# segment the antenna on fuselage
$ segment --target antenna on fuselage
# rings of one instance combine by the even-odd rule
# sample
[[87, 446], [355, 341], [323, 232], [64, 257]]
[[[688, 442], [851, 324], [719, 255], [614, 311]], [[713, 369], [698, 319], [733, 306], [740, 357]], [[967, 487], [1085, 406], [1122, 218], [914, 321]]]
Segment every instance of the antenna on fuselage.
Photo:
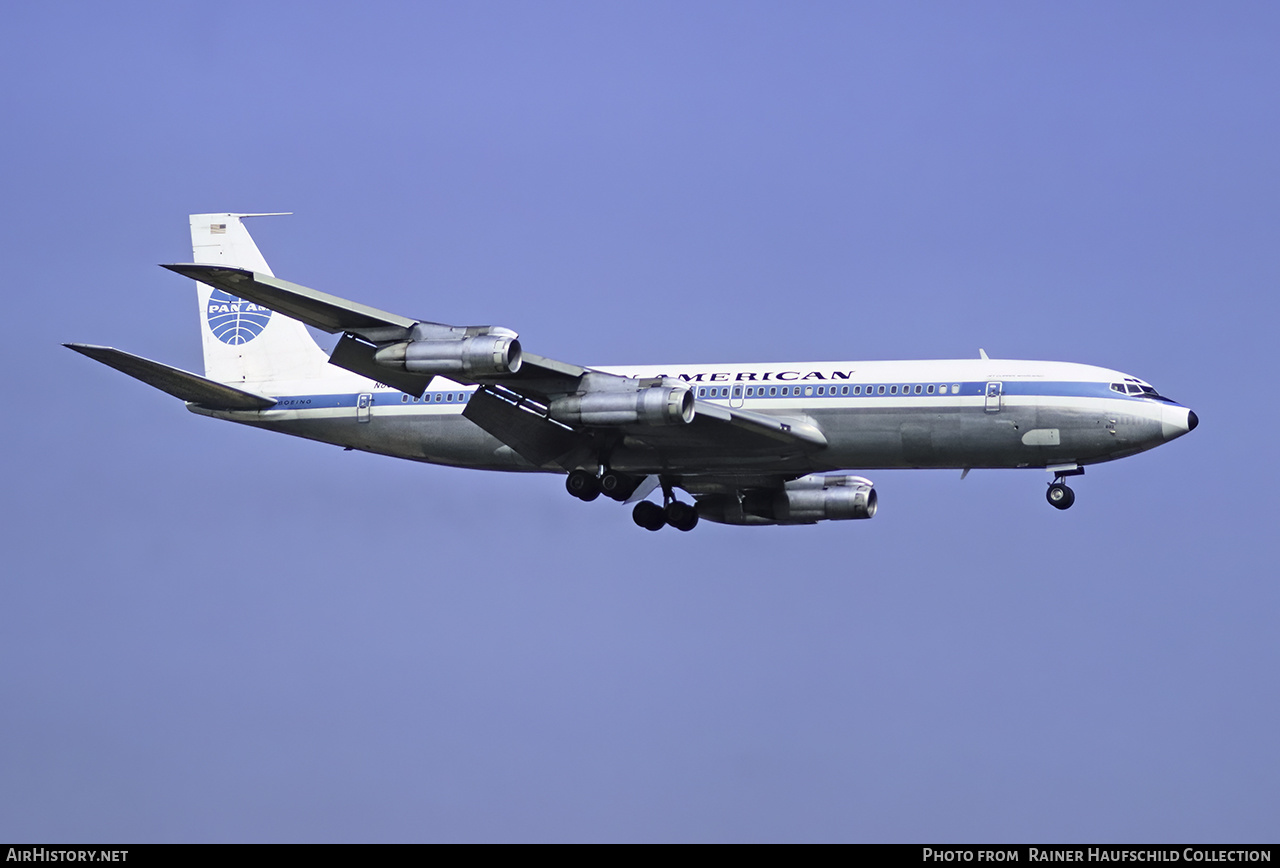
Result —
[[979, 350], [980, 358], [983, 360], [989, 360], [989, 357], [984, 349], [980, 348]]

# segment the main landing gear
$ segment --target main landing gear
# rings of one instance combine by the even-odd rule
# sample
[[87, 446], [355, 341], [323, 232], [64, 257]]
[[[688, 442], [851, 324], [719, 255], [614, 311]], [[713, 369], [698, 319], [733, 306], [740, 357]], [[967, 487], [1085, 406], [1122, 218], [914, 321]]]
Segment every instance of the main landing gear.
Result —
[[632, 518], [637, 525], [647, 530], [656, 531], [667, 525], [684, 532], [692, 530], [698, 523], [699, 517], [696, 504], [690, 504], [676, 500], [671, 484], [664, 478], [661, 482], [663, 491], [664, 507], [650, 501], [639, 501], [633, 509]]
[[594, 474], [582, 469], [576, 469], [568, 474], [566, 481], [566, 490], [575, 497], [586, 502], [591, 502], [598, 498], [602, 490], [599, 478]]
[[1065, 510], [1071, 507], [1075, 501], [1075, 495], [1073, 491], [1064, 481], [1065, 477], [1083, 475], [1084, 469], [1080, 467], [1056, 471], [1054, 481], [1050, 483], [1046, 494], [1046, 498], [1049, 504], [1059, 510]]
[[[661, 482], [663, 493], [663, 506], [646, 500], [638, 502], [633, 509], [632, 515], [636, 525], [651, 531], [656, 531], [667, 525], [682, 531], [692, 530], [698, 523], [699, 517], [696, 505], [677, 500], [669, 480], [663, 478]], [[608, 470], [598, 476], [587, 469], [576, 469], [569, 473], [565, 483], [567, 491], [575, 497], [586, 502], [594, 501], [602, 494], [619, 502], [625, 502], [638, 488], [644, 478]]]
[[690, 531], [697, 525], [699, 518], [696, 505], [674, 500], [664, 508], [650, 501], [639, 501], [633, 509], [632, 517], [635, 523], [646, 530], [655, 531], [660, 530], [665, 524], [682, 531]]
[[566, 489], [573, 496], [586, 502], [594, 501], [602, 494], [618, 502], [625, 502], [633, 493], [644, 479], [609, 470], [598, 476], [590, 471], [582, 469], [576, 469], [568, 474], [566, 481]]

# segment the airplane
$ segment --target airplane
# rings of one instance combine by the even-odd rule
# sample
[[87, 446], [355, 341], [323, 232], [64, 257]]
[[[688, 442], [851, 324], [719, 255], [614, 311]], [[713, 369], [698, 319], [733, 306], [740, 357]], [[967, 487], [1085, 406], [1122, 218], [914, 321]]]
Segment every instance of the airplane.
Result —
[[[428, 463], [491, 470], [562, 474], [569, 493], [586, 502], [601, 497], [630, 504], [639, 528], [691, 530], [701, 519], [731, 525], [796, 525], [873, 518], [879, 502], [872, 481], [849, 472], [891, 468], [961, 469], [1036, 468], [1052, 473], [1046, 500], [1060, 511], [1071, 507], [1076, 497], [1066, 482], [1089, 466], [1143, 452], [1190, 432], [1199, 424], [1195, 412], [1160, 394], [1146, 381], [1117, 371], [1075, 363], [991, 359], [980, 349], [978, 359], [583, 367], [528, 353], [511, 329], [491, 326], [453, 326], [391, 313], [276, 278], [242, 221], [269, 214], [211, 213], [190, 215], [193, 263], [162, 266], [197, 282], [205, 373], [201, 376], [109, 347], [71, 343], [64, 345], [184, 401], [192, 413], [360, 450]], [[321, 349], [305, 326], [340, 336], [330, 354]], [[659, 488], [661, 503], [648, 499]]]

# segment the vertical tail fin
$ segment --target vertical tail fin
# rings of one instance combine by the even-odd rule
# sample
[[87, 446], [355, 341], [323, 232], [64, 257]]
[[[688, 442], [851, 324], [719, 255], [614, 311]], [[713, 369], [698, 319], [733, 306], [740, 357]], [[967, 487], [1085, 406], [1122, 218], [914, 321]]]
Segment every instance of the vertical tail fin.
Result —
[[[284, 384], [331, 377], [334, 372], [325, 354], [300, 322], [201, 283], [197, 284], [201, 315], [201, 327], [206, 377], [223, 383], [242, 384], [260, 391]], [[242, 221], [245, 217], [277, 216], [273, 214], [214, 213], [190, 215], [190, 225], [194, 262], [230, 266], [273, 275], [269, 267]]]

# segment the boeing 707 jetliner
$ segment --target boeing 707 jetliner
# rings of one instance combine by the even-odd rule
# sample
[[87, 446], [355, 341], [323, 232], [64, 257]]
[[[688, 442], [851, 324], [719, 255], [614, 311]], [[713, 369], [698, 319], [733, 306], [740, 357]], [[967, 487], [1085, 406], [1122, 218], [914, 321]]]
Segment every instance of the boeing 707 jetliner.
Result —
[[[194, 263], [164, 266], [197, 282], [205, 369], [202, 376], [107, 347], [67, 343], [68, 347], [185, 401], [194, 413], [338, 445], [418, 461], [481, 469], [562, 474], [569, 493], [587, 502], [604, 496], [633, 504], [633, 520], [642, 528], [691, 530], [701, 519], [733, 525], [788, 525], [874, 517], [878, 504], [872, 481], [850, 472], [888, 468], [1037, 468], [1053, 474], [1046, 498], [1056, 509], [1068, 509], [1076, 498], [1064, 481], [1090, 465], [1133, 455], [1181, 436], [1198, 426], [1195, 412], [1161, 395], [1148, 382], [1114, 370], [1074, 363], [979, 359], [585, 367], [526, 353], [514, 330], [490, 326], [450, 326], [380, 310], [275, 278], [242, 221], [253, 214], [193, 214], [190, 219]], [[341, 337], [328, 356], [306, 330], [307, 325]], [[661, 503], [645, 499], [660, 489]]]

